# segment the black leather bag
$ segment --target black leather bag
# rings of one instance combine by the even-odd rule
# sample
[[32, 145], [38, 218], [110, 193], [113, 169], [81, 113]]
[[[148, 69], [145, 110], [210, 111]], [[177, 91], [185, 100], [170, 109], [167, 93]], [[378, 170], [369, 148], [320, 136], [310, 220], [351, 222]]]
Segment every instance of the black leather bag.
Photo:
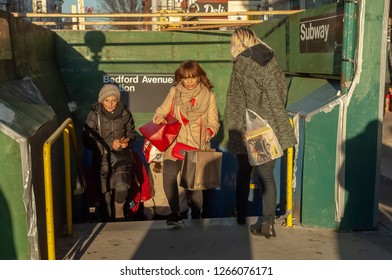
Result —
[[110, 160], [111, 166], [113, 169], [121, 166], [127, 165], [131, 165], [134, 161], [132, 152], [130, 149], [124, 148], [126, 149], [112, 150], [111, 149], [110, 156]]

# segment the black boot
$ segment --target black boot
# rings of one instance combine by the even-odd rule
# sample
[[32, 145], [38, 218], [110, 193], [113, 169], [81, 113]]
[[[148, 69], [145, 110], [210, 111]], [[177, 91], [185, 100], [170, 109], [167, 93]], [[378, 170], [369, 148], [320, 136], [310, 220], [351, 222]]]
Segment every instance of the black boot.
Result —
[[274, 224], [273, 221], [266, 221], [268, 222], [264, 222], [260, 225], [255, 224], [250, 226], [250, 232], [254, 235], [264, 236], [268, 239], [271, 237], [276, 237], [276, 233], [273, 224]]
[[246, 217], [241, 215], [237, 216], [237, 224], [240, 225], [244, 225], [246, 222]]

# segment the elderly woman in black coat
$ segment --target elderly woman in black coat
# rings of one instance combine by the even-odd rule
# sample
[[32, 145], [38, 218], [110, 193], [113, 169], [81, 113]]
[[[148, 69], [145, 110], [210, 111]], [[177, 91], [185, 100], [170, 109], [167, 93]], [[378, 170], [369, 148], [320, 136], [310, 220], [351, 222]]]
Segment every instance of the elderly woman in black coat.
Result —
[[[111, 84], [105, 84], [101, 89], [99, 93], [98, 102], [94, 103], [87, 117], [83, 132], [83, 142], [85, 146], [93, 151], [93, 168], [96, 179], [95, 181], [101, 186], [98, 191], [100, 194], [100, 208], [103, 221], [124, 219], [124, 205], [126, 201], [131, 182], [131, 171], [132, 163], [134, 162], [131, 149], [135, 136], [134, 132], [135, 128], [134, 120], [132, 114], [125, 106], [120, 99], [120, 92], [118, 86]], [[117, 156], [118, 162], [114, 161], [117, 154], [122, 156]]]

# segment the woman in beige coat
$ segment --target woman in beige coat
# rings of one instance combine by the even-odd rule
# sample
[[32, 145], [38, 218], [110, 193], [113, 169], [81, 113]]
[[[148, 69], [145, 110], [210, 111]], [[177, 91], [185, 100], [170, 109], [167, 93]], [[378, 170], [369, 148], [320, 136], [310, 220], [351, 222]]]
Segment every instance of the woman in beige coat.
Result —
[[[176, 139], [168, 149], [164, 152], [163, 161], [163, 179], [164, 189], [170, 206], [171, 212], [166, 221], [167, 225], [176, 225], [180, 223], [181, 219], [179, 213], [179, 201], [177, 177], [180, 171], [183, 162], [172, 155], [172, 150], [175, 144], [178, 142], [191, 146], [198, 149], [203, 148], [210, 148], [210, 141], [217, 133], [220, 127], [215, 95], [212, 91], [213, 86], [209, 80], [205, 72], [196, 61], [190, 60], [183, 62], [175, 72], [175, 84], [170, 90], [167, 96], [161, 105], [157, 109], [153, 118], [153, 122], [159, 124], [165, 122], [165, 118], [171, 111], [175, 118], [179, 120], [181, 124], [181, 128]], [[189, 191], [192, 218], [200, 218], [202, 206], [202, 191]]]

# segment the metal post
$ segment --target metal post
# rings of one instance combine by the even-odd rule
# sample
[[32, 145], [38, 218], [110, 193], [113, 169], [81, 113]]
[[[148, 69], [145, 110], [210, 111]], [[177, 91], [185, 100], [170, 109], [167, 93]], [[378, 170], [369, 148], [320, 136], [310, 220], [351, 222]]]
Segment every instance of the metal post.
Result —
[[[293, 147], [291, 147], [287, 149], [287, 162], [286, 189], [286, 213], [288, 213], [286, 220], [286, 226], [288, 227], [292, 227], [293, 225], [292, 219], [293, 219], [292, 213], [293, 211], [293, 194], [292, 190], [293, 180]], [[293, 121], [294, 120], [290, 119], [290, 122], [293, 127]]]
[[46, 217], [46, 221], [47, 239], [48, 260], [55, 260], [55, 246], [54, 229], [53, 206], [52, 178], [51, 161], [51, 142], [45, 142], [43, 150], [44, 172], [45, 196]]
[[67, 233], [68, 235], [72, 235], [72, 197], [71, 176], [71, 171], [70, 164], [71, 166], [70, 157], [70, 146], [69, 127], [65, 128], [63, 132], [64, 146], [64, 153], [65, 183], [66, 205], [66, 211], [67, 229]]
[[[79, 14], [83, 14], [84, 12], [84, 0], [78, 0], [78, 12]], [[85, 30], [85, 26], [84, 24], [79, 24], [78, 27], [79, 30]], [[80, 22], [85, 22], [85, 18], [83, 17], [81, 18], [79, 18], [79, 22], [82, 23]]]
[[344, 11], [345, 11], [344, 18], [343, 36], [342, 59], [341, 84], [341, 90], [342, 94], [347, 93], [349, 87], [350, 87], [354, 72], [354, 61], [356, 40], [357, 8], [357, 3], [353, 1], [346, 1]]
[[[151, 7], [152, 11], [150, 12], [154, 13], [157, 13], [158, 11], [158, 5], [157, 1], [159, 0], [152, 0], [151, 3]], [[158, 25], [152, 25], [152, 31], [156, 31], [160, 29], [159, 28]], [[157, 21], [160, 20], [156, 17], [152, 17], [152, 21]]]

